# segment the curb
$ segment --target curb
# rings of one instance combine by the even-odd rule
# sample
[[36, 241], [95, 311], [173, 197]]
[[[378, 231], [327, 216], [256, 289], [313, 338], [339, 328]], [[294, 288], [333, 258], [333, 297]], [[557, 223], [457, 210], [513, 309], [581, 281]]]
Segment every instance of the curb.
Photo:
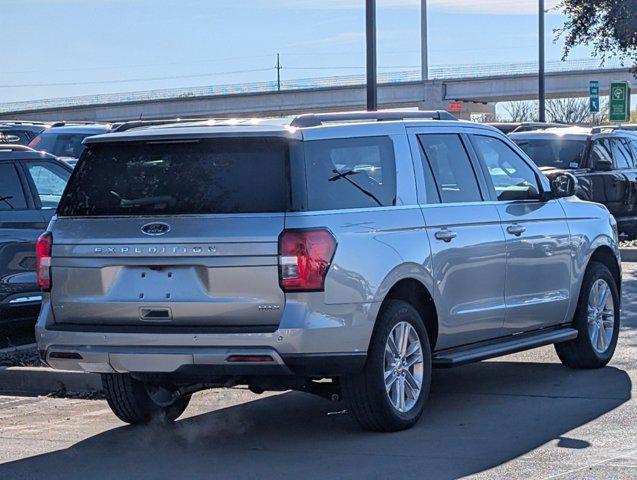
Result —
[[621, 248], [620, 251], [622, 261], [629, 262], [637, 262], [637, 248]]
[[29, 344], [17, 346], [0, 349], [0, 355], [13, 353], [30, 350], [34, 350], [37, 354], [37, 347], [35, 343], [30, 343], [32, 344]]
[[92, 394], [102, 391], [101, 377], [97, 374], [71, 371], [54, 370], [46, 367], [0, 367], [0, 393], [8, 394], [46, 395], [56, 393], [63, 395], [67, 393], [80, 394]]

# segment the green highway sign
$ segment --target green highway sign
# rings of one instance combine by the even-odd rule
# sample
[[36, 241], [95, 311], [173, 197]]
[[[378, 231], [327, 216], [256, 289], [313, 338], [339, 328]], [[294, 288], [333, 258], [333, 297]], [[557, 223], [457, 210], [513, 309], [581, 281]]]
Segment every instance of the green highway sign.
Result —
[[629, 120], [630, 116], [630, 98], [631, 94], [630, 90], [630, 86], [628, 82], [612, 82], [610, 88], [610, 113], [609, 120], [612, 122], [624, 122]]
[[599, 81], [590, 81], [589, 91], [590, 93], [590, 103], [589, 101], [590, 109], [590, 113], [600, 113], [600, 100]]

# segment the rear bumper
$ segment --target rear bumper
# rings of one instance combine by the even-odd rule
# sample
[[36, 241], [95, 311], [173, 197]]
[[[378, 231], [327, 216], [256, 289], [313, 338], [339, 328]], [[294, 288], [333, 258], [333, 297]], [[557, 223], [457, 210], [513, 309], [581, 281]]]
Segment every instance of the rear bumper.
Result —
[[97, 373], [144, 373], [197, 375], [214, 377], [235, 376], [286, 375], [309, 376], [336, 376], [360, 372], [364, 365], [366, 358], [366, 353], [330, 354], [305, 354], [281, 356], [276, 350], [269, 348], [223, 348], [199, 347], [193, 348], [151, 347], [114, 347], [68, 346], [51, 345], [48, 349], [40, 351], [40, 357], [52, 368], [64, 370], [76, 370]]
[[[268, 375], [335, 376], [359, 372], [364, 365], [373, 326], [369, 319], [375, 304], [351, 306], [345, 319], [307, 314], [302, 317], [284, 318], [276, 330], [233, 333], [216, 333], [204, 330], [173, 333], [168, 329], [163, 332], [157, 330], [142, 332], [138, 330], [118, 331], [112, 327], [106, 328], [64, 325], [62, 329], [53, 322], [49, 303], [45, 298], [36, 328], [36, 337], [42, 360], [53, 368], [98, 373], [167, 373], [175, 374], [196, 372], [211, 376]], [[256, 361], [246, 361], [246, 357], [263, 357]], [[341, 305], [342, 312], [348, 310]]]

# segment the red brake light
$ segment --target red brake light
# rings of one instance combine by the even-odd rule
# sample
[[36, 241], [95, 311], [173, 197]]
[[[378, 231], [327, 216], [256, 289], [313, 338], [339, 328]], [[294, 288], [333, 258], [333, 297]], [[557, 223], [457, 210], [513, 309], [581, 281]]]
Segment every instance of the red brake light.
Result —
[[324, 291], [324, 282], [336, 249], [336, 241], [328, 229], [317, 229], [315, 230], [288, 230], [283, 232], [279, 239], [279, 260], [280, 282], [282, 289], [287, 292], [296, 291]]
[[39, 144], [42, 139], [43, 138], [39, 135], [33, 139], [28, 145], [28, 147], [33, 148], [34, 148]]
[[38, 238], [36, 246], [37, 269], [37, 279], [40, 289], [44, 291], [50, 291], [51, 287], [51, 273], [50, 269], [51, 265], [52, 235], [50, 232], [45, 232]]

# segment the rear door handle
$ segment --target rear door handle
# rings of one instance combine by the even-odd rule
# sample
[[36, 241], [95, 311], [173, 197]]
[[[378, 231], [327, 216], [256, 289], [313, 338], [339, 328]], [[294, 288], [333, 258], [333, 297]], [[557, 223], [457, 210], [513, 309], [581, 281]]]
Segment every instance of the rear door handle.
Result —
[[507, 232], [512, 235], [519, 236], [526, 232], [526, 227], [525, 227], [521, 225], [514, 224], [507, 227]]
[[443, 241], [448, 243], [449, 242], [456, 238], [457, 234], [456, 232], [450, 230], [444, 229], [443, 230], [437, 231], [434, 235], [436, 239]]

